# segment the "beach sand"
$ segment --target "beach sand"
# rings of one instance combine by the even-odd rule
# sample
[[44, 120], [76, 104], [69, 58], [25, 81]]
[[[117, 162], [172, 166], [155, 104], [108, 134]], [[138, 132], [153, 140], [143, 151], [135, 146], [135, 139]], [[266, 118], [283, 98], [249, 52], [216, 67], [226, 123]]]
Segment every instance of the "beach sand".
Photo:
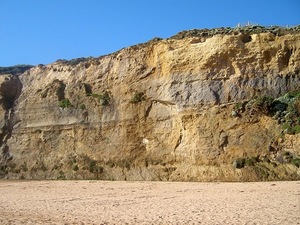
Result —
[[289, 225], [300, 224], [300, 181], [286, 182], [229, 183], [198, 183], [176, 182], [131, 182], [109, 181], [0, 181], [0, 224], [240, 224], [285, 224]]

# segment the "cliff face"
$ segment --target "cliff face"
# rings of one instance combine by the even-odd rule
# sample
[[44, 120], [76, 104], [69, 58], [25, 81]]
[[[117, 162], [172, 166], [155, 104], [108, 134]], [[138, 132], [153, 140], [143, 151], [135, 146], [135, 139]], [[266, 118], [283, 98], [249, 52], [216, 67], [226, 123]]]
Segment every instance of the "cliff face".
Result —
[[2, 152], [0, 176], [9, 178], [94, 179], [129, 180], [168, 180], [187, 181], [300, 179], [300, 173], [297, 166], [286, 159], [288, 155], [294, 162], [300, 154], [300, 136], [285, 133], [281, 124], [261, 107], [254, 108], [254, 96], [269, 96], [276, 98], [288, 92], [300, 89], [300, 33], [289, 33], [279, 36], [269, 32], [253, 34], [238, 32], [230, 35], [194, 36], [177, 39], [153, 40], [147, 43], [130, 47], [110, 55], [82, 60], [76, 62], [60, 60], [50, 65], [34, 67], [18, 77], [9, 75], [1, 76], [0, 92], [2, 97], [1, 126], [2, 130], [1, 137]]

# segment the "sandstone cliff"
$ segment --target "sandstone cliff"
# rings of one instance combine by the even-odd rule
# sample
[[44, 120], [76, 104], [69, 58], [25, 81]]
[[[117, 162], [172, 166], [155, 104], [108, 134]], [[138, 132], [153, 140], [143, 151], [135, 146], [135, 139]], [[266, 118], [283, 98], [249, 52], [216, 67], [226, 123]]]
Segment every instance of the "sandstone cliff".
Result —
[[[2, 107], [1, 114], [1, 156], [0, 175], [5, 178], [60, 179], [158, 180], [183, 181], [239, 181], [299, 179], [300, 135], [297, 130], [300, 111], [299, 96], [296, 91], [300, 89], [300, 34], [298, 27], [278, 33], [258, 28], [250, 30], [240, 28], [228, 31], [220, 29], [212, 34], [208, 30], [183, 32], [169, 39], [154, 39], [146, 43], [123, 49], [115, 53], [97, 58], [78, 59], [69, 61], [59, 60], [53, 64], [35, 66], [20, 76], [2, 75], [0, 89]], [[289, 117], [291, 105], [294, 117]]]

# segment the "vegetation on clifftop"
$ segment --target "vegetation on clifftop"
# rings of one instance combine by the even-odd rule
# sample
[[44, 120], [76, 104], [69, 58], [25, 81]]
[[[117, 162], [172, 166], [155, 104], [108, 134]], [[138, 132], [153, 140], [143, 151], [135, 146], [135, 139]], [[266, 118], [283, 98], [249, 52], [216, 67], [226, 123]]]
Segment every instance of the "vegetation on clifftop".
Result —
[[[205, 28], [203, 29], [199, 29], [185, 30], [180, 32], [175, 35], [171, 36], [170, 39], [181, 39], [193, 37], [202, 37], [207, 38], [212, 37], [215, 35], [233, 35], [241, 33], [249, 35], [253, 34], [264, 33], [271, 33], [277, 36], [281, 36], [287, 34], [300, 33], [300, 25], [291, 27], [270, 26], [250, 25], [234, 27], [224, 27], [209, 29]], [[90, 57], [80, 57], [82, 58], [77, 58], [69, 60], [64, 59], [60, 59], [55, 61], [62, 64], [71, 66], [75, 66], [81, 63], [87, 63], [86, 65], [87, 67], [90, 60], [95, 60], [98, 58]], [[155, 37], [147, 42], [131, 46], [130, 48], [136, 48], [150, 44], [156, 43], [164, 39], [159, 37]], [[113, 54], [119, 53], [118, 52], [112, 53]], [[104, 57], [100, 56], [99, 58]]]
[[86, 62], [94, 58], [92, 57], [82, 57], [73, 59], [69, 60], [63, 59], [58, 59], [56, 62], [67, 65], [71, 66], [75, 66], [82, 62]]
[[22, 64], [23, 65], [18, 65], [7, 67], [0, 67], [0, 75], [5, 74], [19, 75], [23, 73], [27, 70], [33, 67], [32, 65], [28, 65]]
[[215, 35], [232, 35], [240, 33], [247, 34], [252, 35], [250, 34], [267, 33], [272, 33], [277, 36], [281, 36], [287, 34], [299, 33], [300, 31], [300, 26], [290, 27], [270, 26], [266, 27], [258, 25], [248, 25], [246, 26], [242, 26], [233, 28], [229, 27], [225, 27], [210, 29], [195, 29], [182, 31], [171, 37], [171, 39], [182, 39], [192, 37], [211, 37]]

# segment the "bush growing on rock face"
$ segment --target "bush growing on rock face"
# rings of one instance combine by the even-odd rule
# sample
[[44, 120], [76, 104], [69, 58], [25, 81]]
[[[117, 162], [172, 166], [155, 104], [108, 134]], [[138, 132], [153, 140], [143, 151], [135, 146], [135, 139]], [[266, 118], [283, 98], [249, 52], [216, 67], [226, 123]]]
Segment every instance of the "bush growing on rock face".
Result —
[[100, 103], [103, 107], [104, 106], [109, 105], [111, 99], [108, 91], [105, 91], [101, 96], [100, 94], [98, 98]]
[[250, 157], [252, 158], [247, 158], [245, 161], [245, 165], [248, 166], [254, 166], [256, 162], [257, 163], [258, 162], [258, 158], [256, 157]]
[[136, 92], [130, 101], [130, 103], [138, 103], [145, 100], [145, 96], [143, 92]]
[[239, 169], [244, 167], [245, 165], [246, 160], [243, 158], [239, 158], [235, 160], [234, 159], [233, 166], [233, 167]]
[[291, 161], [292, 164], [299, 168], [300, 166], [300, 159], [298, 158], [293, 158]]
[[55, 179], [60, 180], [65, 180], [66, 179], [66, 175], [65, 175], [64, 171], [60, 170], [59, 173], [58, 177]]
[[106, 90], [103, 94], [89, 93], [87, 93], [88, 98], [90, 96], [94, 98], [97, 98], [99, 103], [103, 106], [105, 106], [109, 105], [110, 101], [111, 101], [111, 97], [109, 92], [107, 91]]
[[243, 112], [245, 108], [245, 104], [243, 102], [239, 102], [235, 104], [234, 109], [234, 110], [238, 111]]
[[[246, 103], [245, 109], [251, 114], [249, 115], [254, 115], [258, 113], [261, 113], [268, 116], [272, 116], [272, 118], [277, 120], [279, 124], [282, 124], [282, 128], [284, 133], [291, 134], [296, 134], [300, 133], [300, 90], [295, 90], [275, 99], [271, 97], [265, 96], [261, 97], [257, 97], [253, 99]], [[233, 112], [237, 115], [241, 115], [243, 111], [239, 110], [241, 108], [241, 104], [237, 103], [234, 108]]]
[[283, 128], [285, 133], [290, 134], [296, 134], [300, 133], [300, 91], [296, 91], [286, 94], [283, 99], [286, 103], [287, 101], [287, 107], [285, 111], [283, 111], [283, 112], [280, 119], [283, 124]]
[[286, 103], [276, 100], [274, 100], [271, 105], [271, 109], [274, 115], [275, 114], [278, 112], [282, 112], [286, 110], [288, 105]]
[[246, 166], [256, 166], [254, 165], [260, 161], [258, 157], [250, 157], [248, 158], [239, 158], [235, 160], [234, 159], [233, 166], [233, 167], [238, 169], [243, 168]]
[[239, 102], [235, 103], [235, 104], [231, 113], [231, 116], [234, 117], [241, 117], [241, 114], [245, 111], [245, 107], [247, 103], [246, 101], [244, 102]]
[[81, 110], [85, 110], [86, 108], [85, 104], [81, 104], [80, 107]]
[[60, 101], [59, 102], [59, 107], [64, 108], [68, 108], [73, 107], [73, 106], [70, 101], [69, 99], [64, 99]]
[[283, 129], [286, 134], [294, 135], [300, 133], [300, 125], [296, 124], [298, 125], [294, 125], [290, 122], [291, 123], [284, 123], [282, 126]]
[[261, 96], [263, 97], [259, 97], [254, 100], [252, 104], [252, 107], [256, 108], [257, 110], [262, 112], [266, 115], [269, 115], [271, 112], [271, 106], [274, 100], [272, 97], [266, 96]]
[[77, 171], [79, 170], [79, 168], [77, 164], [73, 164], [75, 165], [72, 165], [72, 170]]

